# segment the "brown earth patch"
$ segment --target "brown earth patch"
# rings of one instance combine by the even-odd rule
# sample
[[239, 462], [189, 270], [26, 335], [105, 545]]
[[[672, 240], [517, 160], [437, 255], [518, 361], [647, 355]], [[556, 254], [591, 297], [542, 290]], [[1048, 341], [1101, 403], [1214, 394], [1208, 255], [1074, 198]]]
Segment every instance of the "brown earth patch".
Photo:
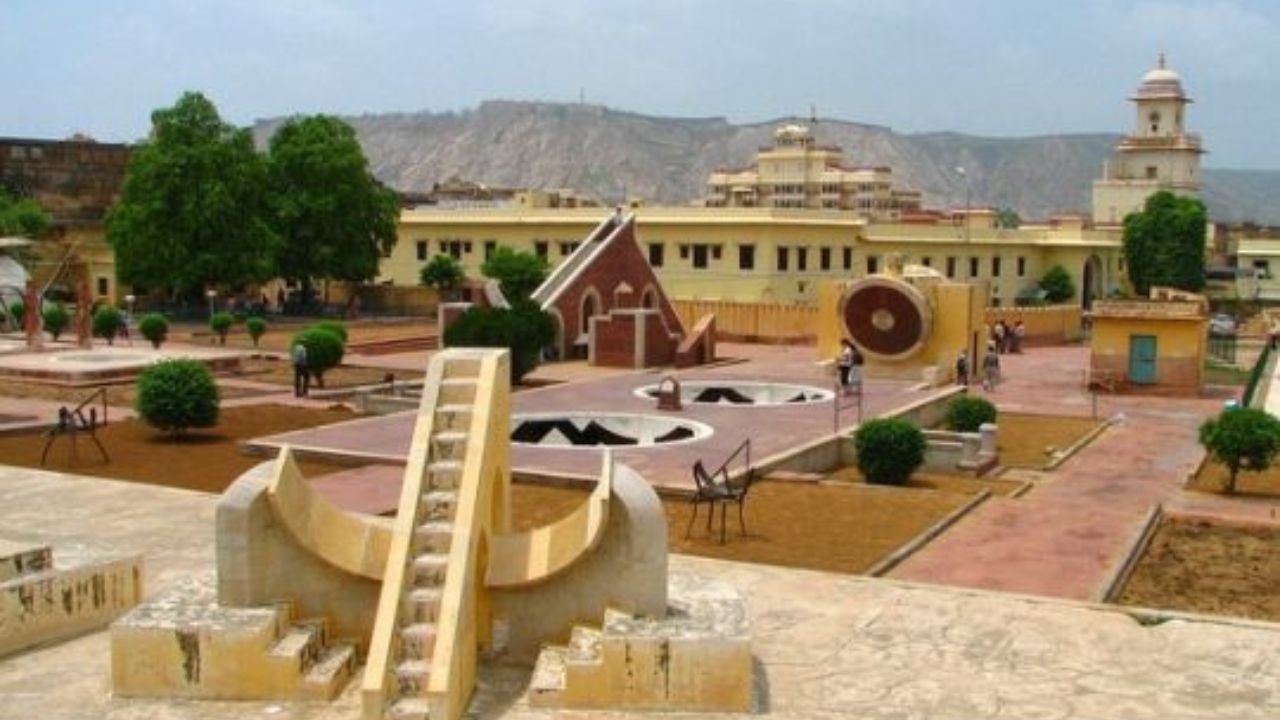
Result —
[[1119, 604], [1236, 616], [1261, 620], [1280, 621], [1280, 530], [1274, 529], [1219, 526], [1202, 523], [1164, 521], [1160, 525], [1116, 600]]
[[[424, 376], [419, 372], [348, 366], [339, 366], [324, 372], [325, 389], [341, 389], [383, 383], [390, 372], [398, 381], [409, 380], [419, 380]], [[292, 387], [294, 381], [292, 365], [288, 361], [269, 358], [253, 358], [243, 361], [243, 371], [240, 376], [247, 380]], [[311, 388], [319, 389], [313, 381]]]
[[[97, 449], [86, 436], [77, 442], [79, 461], [72, 466], [69, 462], [70, 440], [65, 436], [57, 438], [44, 469], [219, 493], [226, 489], [238, 476], [264, 459], [240, 453], [239, 442], [260, 436], [313, 427], [352, 419], [356, 414], [345, 408], [316, 409], [269, 404], [221, 409], [219, 426], [208, 430], [192, 431], [183, 436], [168, 436], [135, 419], [112, 422], [97, 432], [110, 457], [109, 462], [102, 462]], [[0, 436], [0, 463], [28, 467], [40, 467], [40, 455], [45, 443], [42, 433]], [[301, 463], [304, 473], [312, 475], [341, 469], [328, 463]]]
[[[62, 385], [45, 384], [30, 381], [0, 380], [0, 397], [41, 400], [74, 406], [89, 397], [100, 388], [106, 389], [107, 405], [114, 407], [132, 407], [136, 396], [136, 383], [130, 380], [125, 383], [75, 387]], [[223, 400], [261, 395], [261, 391], [245, 388], [231, 387], [219, 384], [220, 396]]]
[[[1238, 493], [1242, 495], [1255, 495], [1280, 496], [1280, 466], [1274, 465], [1263, 472], [1242, 471], [1238, 474], [1236, 486]], [[1223, 494], [1225, 490], [1229, 472], [1226, 466], [1209, 458], [1187, 485], [1187, 489], [1202, 492]]]
[[[849, 483], [814, 483], [764, 480], [752, 488], [745, 509], [747, 536], [739, 535], [735, 506], [728, 509], [727, 543], [719, 545], [719, 514], [708, 533], [706, 505], [699, 508], [698, 518], [688, 539], [684, 538], [692, 513], [692, 505], [685, 499], [664, 498], [671, 552], [730, 560], [836, 572], [861, 573], [972, 498], [971, 493], [911, 488], [892, 488]], [[586, 490], [519, 483], [513, 485], [513, 524], [519, 529], [528, 529], [557, 520], [585, 501]]]
[[[923, 472], [916, 472], [908, 481], [906, 487], [927, 490], [934, 490], [972, 495], [988, 490], [994, 495], [1005, 496], [1012, 494], [1020, 487], [1021, 483], [991, 478], [982, 478], [965, 475]], [[825, 479], [829, 481], [866, 484], [865, 479], [856, 467], [844, 467], [827, 475]]]
[[1104, 422], [1089, 418], [1000, 412], [997, 420], [998, 428], [997, 442], [1000, 464], [1009, 467], [1021, 467], [1042, 468], [1051, 460], [1052, 451], [1065, 450]]

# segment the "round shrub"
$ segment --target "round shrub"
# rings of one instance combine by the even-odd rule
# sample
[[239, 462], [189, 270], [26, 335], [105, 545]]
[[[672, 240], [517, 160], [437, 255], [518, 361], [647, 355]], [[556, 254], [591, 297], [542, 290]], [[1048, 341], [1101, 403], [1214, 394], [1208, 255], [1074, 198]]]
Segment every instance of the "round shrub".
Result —
[[152, 364], [138, 376], [135, 409], [146, 423], [161, 431], [181, 433], [190, 428], [207, 428], [217, 425], [219, 406], [219, 392], [211, 373], [201, 362], [188, 359], [169, 359]]
[[341, 361], [344, 354], [344, 344], [338, 335], [329, 330], [313, 326], [294, 336], [290, 343], [290, 349], [299, 344], [303, 345], [307, 352], [307, 370], [316, 378], [318, 386], [323, 387], [323, 373], [329, 369], [338, 365]]
[[43, 314], [43, 321], [44, 327], [51, 335], [56, 342], [69, 325], [71, 320], [70, 314], [62, 303], [55, 303], [45, 308]]
[[25, 302], [18, 300], [8, 304], [9, 314], [9, 319], [13, 327], [20, 329], [24, 328], [25, 320]]
[[93, 316], [92, 325], [93, 335], [105, 339], [111, 346], [114, 339], [124, 326], [123, 316], [115, 307], [104, 305], [97, 309]]
[[143, 317], [139, 324], [139, 331], [156, 349], [160, 348], [162, 344], [167, 338], [168, 324], [166, 319], [163, 315], [156, 313], [152, 313]]
[[946, 407], [946, 422], [949, 429], [955, 432], [978, 432], [982, 424], [995, 422], [997, 418], [997, 407], [985, 398], [962, 395], [952, 399]]
[[859, 469], [868, 483], [884, 485], [904, 485], [915, 470], [923, 463], [926, 443], [923, 433], [914, 424], [902, 419], [887, 418], [873, 420], [863, 423], [857, 430], [854, 437]]
[[446, 347], [477, 347], [508, 348], [511, 353], [511, 379], [514, 384], [538, 365], [543, 349], [554, 340], [555, 332], [554, 321], [534, 303], [527, 301], [517, 301], [511, 309], [480, 307], [469, 308], [452, 324], [446, 329], [444, 338]]
[[266, 332], [267, 325], [265, 320], [257, 316], [252, 316], [246, 319], [246, 329], [252, 341], [255, 348], [257, 347], [260, 339]]
[[220, 344], [225, 345], [227, 334], [235, 322], [233, 315], [227, 312], [216, 312], [211, 317], [209, 323], [210, 328], [219, 339]]
[[343, 323], [336, 321], [321, 321], [310, 325], [311, 329], [325, 330], [334, 334], [339, 338], [344, 346], [348, 340], [348, 331]]

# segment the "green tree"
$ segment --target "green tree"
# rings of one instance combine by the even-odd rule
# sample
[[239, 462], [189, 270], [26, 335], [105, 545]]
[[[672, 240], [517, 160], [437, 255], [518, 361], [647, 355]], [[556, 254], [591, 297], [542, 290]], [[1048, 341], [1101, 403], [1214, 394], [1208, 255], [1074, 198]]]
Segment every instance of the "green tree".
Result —
[[532, 253], [515, 251], [505, 247], [499, 247], [484, 261], [481, 270], [484, 275], [499, 282], [502, 292], [511, 303], [527, 299], [545, 279], [547, 272], [547, 265], [544, 259]]
[[1130, 282], [1136, 294], [1146, 297], [1152, 286], [1168, 286], [1195, 292], [1202, 290], [1205, 284], [1205, 249], [1207, 222], [1205, 206], [1199, 199], [1179, 196], [1167, 191], [1159, 191], [1148, 197], [1142, 211], [1131, 213], [1124, 220], [1123, 244], [1126, 266]]
[[44, 329], [49, 332], [54, 340], [58, 340], [60, 336], [66, 329], [70, 323], [71, 317], [65, 306], [61, 303], [54, 303], [44, 308], [43, 315], [43, 321]]
[[52, 226], [52, 217], [33, 200], [16, 198], [0, 187], [0, 236], [21, 236], [31, 238], [42, 237]]
[[437, 254], [425, 265], [420, 269], [420, 281], [422, 285], [436, 288], [442, 295], [448, 295], [465, 281], [465, 274], [460, 263], [449, 254]]
[[511, 352], [511, 383], [517, 383], [540, 362], [543, 349], [554, 340], [555, 331], [553, 319], [535, 304], [527, 300], [516, 301], [511, 308], [471, 307], [446, 329], [444, 340], [447, 347], [477, 347], [508, 348]]
[[188, 359], [166, 359], [151, 365], [138, 376], [135, 409], [146, 423], [164, 432], [182, 433], [191, 428], [213, 427], [217, 424], [220, 397], [217, 386], [209, 370], [200, 361]]
[[152, 113], [152, 129], [148, 140], [134, 149], [119, 201], [106, 218], [106, 238], [115, 250], [117, 276], [120, 282], [155, 288], [169, 288], [194, 299], [209, 285], [236, 285], [267, 280], [275, 274], [272, 260], [279, 242], [270, 225], [266, 204], [267, 173], [263, 159], [254, 149], [250, 133], [223, 122], [213, 104], [201, 94], [188, 92], [173, 106]]
[[1017, 229], [1021, 223], [1021, 217], [1017, 212], [1010, 208], [1002, 208], [997, 211], [995, 220], [997, 228], [1010, 229]]
[[92, 316], [92, 331], [95, 336], [105, 339], [109, 345], [113, 345], [114, 338], [119, 334], [124, 325], [123, 315], [114, 307], [103, 305]]
[[295, 335], [290, 342], [290, 349], [299, 344], [303, 345], [307, 352], [307, 370], [316, 380], [319, 387], [324, 388], [323, 373], [340, 364], [345, 352], [345, 341], [331, 329], [312, 326]]
[[917, 468], [923, 463], [926, 444], [922, 431], [909, 421], [898, 418], [880, 418], [861, 423], [854, 435], [858, 468], [870, 484], [904, 485]]
[[1038, 284], [1043, 293], [1045, 301], [1049, 303], [1061, 303], [1070, 300], [1075, 294], [1075, 288], [1069, 273], [1062, 265], [1054, 265], [1048, 269]]
[[249, 317], [246, 321], [246, 329], [252, 341], [255, 348], [257, 348], [261, 337], [265, 334], [267, 327], [266, 321], [259, 316]]
[[389, 253], [395, 244], [399, 202], [395, 193], [381, 186], [372, 176], [352, 126], [335, 117], [320, 115], [288, 120], [271, 138], [268, 159], [275, 227], [283, 239], [277, 257], [282, 277], [303, 283], [303, 298], [311, 299], [311, 280], [321, 278], [360, 282], [376, 277], [380, 259]]
[[1238, 474], [1241, 470], [1262, 471], [1269, 467], [1280, 450], [1280, 420], [1262, 410], [1247, 408], [1230, 408], [1202, 425], [1199, 432], [1200, 441], [1216, 460], [1228, 468], [1229, 474], [1225, 491], [1230, 494], [1235, 494]]
[[167, 319], [162, 315], [158, 313], [149, 313], [142, 318], [139, 324], [139, 330], [143, 337], [150, 342], [155, 349], [159, 349], [167, 337], [168, 327]]
[[997, 409], [995, 405], [985, 398], [965, 395], [960, 395], [951, 400], [946, 407], [946, 423], [949, 429], [955, 432], [978, 432], [982, 424], [996, 422], [997, 416]]
[[225, 312], [216, 312], [210, 317], [209, 324], [211, 330], [217, 337], [220, 345], [225, 345], [227, 335], [233, 325], [235, 320], [232, 314]]

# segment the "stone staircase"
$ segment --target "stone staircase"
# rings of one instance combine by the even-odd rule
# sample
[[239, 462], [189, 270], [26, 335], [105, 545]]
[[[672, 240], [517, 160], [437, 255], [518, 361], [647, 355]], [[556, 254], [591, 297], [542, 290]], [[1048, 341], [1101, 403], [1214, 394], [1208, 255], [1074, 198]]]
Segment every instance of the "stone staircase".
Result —
[[331, 701], [346, 687], [356, 667], [358, 656], [355, 643], [330, 639], [328, 623], [324, 618], [295, 618], [293, 603], [283, 602], [267, 607], [237, 608], [218, 605], [211, 578], [203, 577], [184, 583], [129, 613], [112, 627], [112, 668], [114, 693], [123, 697], [173, 697], [214, 699]]
[[751, 706], [752, 668], [749, 624], [744, 603], [738, 593], [729, 585], [688, 576], [672, 575], [667, 616], [660, 618], [638, 617], [614, 608], [606, 609], [601, 626], [575, 625], [566, 644], [544, 647], [537, 660], [528, 691], [529, 705], [537, 708], [746, 712]]
[[[381, 717], [391, 720], [424, 720], [429, 714], [428, 691], [442, 594], [448, 573], [459, 487], [465, 464], [478, 381], [479, 360], [464, 357], [447, 359], [437, 388], [422, 480], [412, 512], [413, 530], [402, 580], [387, 667], [393, 678], [388, 678]], [[377, 717], [376, 709], [368, 705], [378, 701], [366, 699], [365, 717]], [[408, 511], [402, 496], [400, 514]]]
[[141, 557], [124, 555], [105, 549], [69, 543], [53, 548], [41, 542], [0, 538], [0, 657], [37, 645], [63, 639], [104, 626], [137, 604], [142, 596]]

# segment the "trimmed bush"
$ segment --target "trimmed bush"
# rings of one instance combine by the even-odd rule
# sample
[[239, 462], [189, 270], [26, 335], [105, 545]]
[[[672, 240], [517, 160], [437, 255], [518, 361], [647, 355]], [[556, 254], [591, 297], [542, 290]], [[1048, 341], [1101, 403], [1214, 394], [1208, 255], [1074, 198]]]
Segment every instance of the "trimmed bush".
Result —
[[92, 322], [92, 329], [95, 336], [105, 339], [109, 345], [113, 345], [114, 338], [119, 334], [124, 325], [123, 315], [114, 307], [107, 305], [103, 305], [94, 312]]
[[43, 314], [43, 319], [44, 329], [49, 332], [54, 340], [58, 340], [60, 336], [70, 324], [71, 320], [70, 314], [62, 303], [56, 303], [45, 307]]
[[1242, 470], [1260, 472], [1269, 468], [1280, 451], [1280, 420], [1263, 410], [1237, 407], [1225, 410], [1217, 417], [1204, 421], [1199, 432], [1200, 442], [1209, 452], [1213, 458], [1227, 467], [1229, 474], [1224, 490], [1227, 494], [1234, 494], [1237, 490], [1238, 475]]
[[531, 301], [519, 301], [511, 309], [480, 307], [468, 308], [445, 332], [445, 346], [450, 347], [477, 347], [506, 348], [511, 351], [511, 379], [513, 384], [518, 382], [540, 362], [543, 349], [553, 342], [555, 334], [554, 320]]
[[889, 418], [869, 420], [859, 427], [854, 436], [859, 469], [869, 484], [903, 486], [916, 469], [923, 463], [926, 444], [924, 436], [920, 429], [907, 420]]
[[221, 345], [225, 345], [227, 335], [233, 325], [235, 320], [232, 314], [227, 312], [216, 312], [211, 317], [209, 323], [210, 328], [218, 338]]
[[955, 432], [977, 433], [983, 423], [995, 423], [998, 414], [996, 406], [985, 398], [963, 395], [953, 398], [948, 404], [946, 410], [946, 422], [949, 429]]
[[9, 319], [13, 327], [20, 330], [24, 328], [25, 318], [25, 303], [20, 300], [8, 304], [9, 314]]
[[436, 288], [443, 296], [451, 296], [453, 290], [461, 285], [465, 280], [465, 273], [460, 263], [449, 254], [437, 254], [420, 269], [420, 284]]
[[217, 425], [219, 409], [219, 391], [209, 370], [199, 361], [187, 359], [171, 359], [158, 362], [145, 369], [138, 377], [135, 410], [146, 423], [159, 430], [172, 433], [181, 433], [191, 428], [207, 428]]
[[328, 331], [336, 335], [341, 341], [344, 347], [348, 340], [348, 333], [347, 329], [343, 323], [336, 321], [320, 321], [311, 325], [310, 328], [315, 329]]
[[341, 338], [330, 330], [317, 325], [310, 327], [295, 335], [289, 345], [290, 349], [301, 343], [307, 350], [307, 370], [316, 380], [319, 387], [324, 388], [323, 373], [341, 363], [345, 350], [345, 345]]
[[143, 317], [139, 324], [139, 331], [143, 336], [147, 340], [152, 344], [153, 348], [159, 349], [163, 343], [167, 339], [168, 323], [166, 319], [163, 315], [156, 313], [151, 313]]
[[256, 349], [260, 339], [265, 333], [267, 328], [267, 322], [260, 317], [253, 316], [246, 319], [246, 329]]

